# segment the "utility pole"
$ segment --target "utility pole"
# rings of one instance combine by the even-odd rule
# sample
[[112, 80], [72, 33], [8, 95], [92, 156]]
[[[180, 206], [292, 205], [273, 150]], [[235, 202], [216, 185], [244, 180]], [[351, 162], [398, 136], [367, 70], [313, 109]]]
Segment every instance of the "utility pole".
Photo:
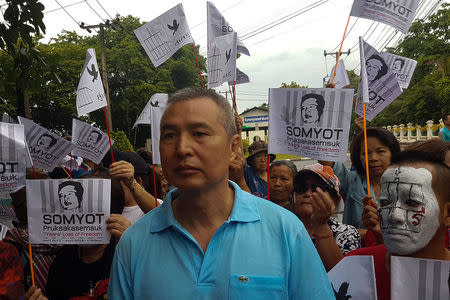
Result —
[[112, 120], [110, 102], [109, 88], [107, 74], [106, 58], [105, 49], [105, 44], [104, 29], [110, 27], [116, 30], [119, 26], [123, 29], [124, 27], [120, 23], [118, 19], [115, 19], [111, 21], [106, 19], [105, 23], [101, 23], [96, 25], [86, 25], [82, 22], [80, 23], [80, 27], [87, 30], [90, 34], [92, 28], [93, 29], [99, 28], [100, 32], [101, 55], [102, 73], [102, 77], [103, 85], [105, 90], [106, 102], [107, 102], [106, 111], [108, 122], [108, 126], [112, 131]]
[[[325, 60], [326, 62], [326, 58], [329, 54], [330, 55], [336, 58], [335, 66], [337, 62], [337, 57], [339, 53], [340, 52], [328, 52], [325, 50], [324, 49], [324, 54]], [[351, 49], [350, 49], [346, 52], [341, 52], [341, 56], [345, 54], [347, 56], [351, 54]], [[325, 74], [327, 75], [323, 78], [323, 82], [325, 83], [326, 81], [330, 76], [329, 74]]]

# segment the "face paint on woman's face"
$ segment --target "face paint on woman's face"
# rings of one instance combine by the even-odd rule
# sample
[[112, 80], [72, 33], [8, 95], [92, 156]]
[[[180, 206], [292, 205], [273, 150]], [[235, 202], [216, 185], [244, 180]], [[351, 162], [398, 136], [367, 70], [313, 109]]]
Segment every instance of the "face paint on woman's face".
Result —
[[379, 212], [383, 237], [386, 247], [392, 254], [407, 255], [417, 252], [422, 249], [428, 244], [435, 234], [439, 227], [439, 219], [440, 211], [438, 201], [432, 187], [432, 175], [430, 171], [424, 168], [417, 168], [401, 166], [399, 167], [388, 168], [381, 178], [380, 205]]

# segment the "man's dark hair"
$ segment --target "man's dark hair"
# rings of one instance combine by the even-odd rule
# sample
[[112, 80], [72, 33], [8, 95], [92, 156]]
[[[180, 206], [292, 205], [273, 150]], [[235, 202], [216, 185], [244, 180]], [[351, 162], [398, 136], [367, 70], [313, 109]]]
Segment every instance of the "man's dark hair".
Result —
[[386, 65], [384, 61], [379, 55], [375, 54], [371, 56], [367, 61], [372, 60], [370, 59], [375, 59], [379, 61], [382, 65], [380, 70], [375, 78], [375, 80], [376, 80], [382, 77], [386, 74], [387, 74], [388, 70], [388, 66]]
[[73, 186], [75, 190], [75, 194], [78, 200], [78, 207], [80, 207], [82, 201], [84, 189], [81, 183], [76, 181], [64, 181], [58, 185], [58, 195], [62, 188], [63, 188], [67, 186]]
[[48, 149], [53, 146], [57, 143], [57, 139], [50, 135], [46, 133], [42, 134], [39, 138], [38, 141], [43, 137], [49, 137], [51, 140], [49, 146], [46, 148]]
[[[367, 128], [367, 137], [374, 137], [378, 139], [382, 144], [389, 148], [392, 156], [400, 151], [400, 145], [396, 138], [392, 133], [387, 130], [383, 128], [377, 127]], [[360, 157], [363, 139], [364, 137], [363, 132], [361, 132], [353, 139], [350, 148], [350, 156], [352, 164], [355, 169], [360, 176], [364, 176], [365, 172], [362, 161], [361, 161]]]
[[394, 61], [395, 64], [396, 61], [400, 61], [401, 65], [401, 67], [402, 69], [405, 63], [405, 60], [400, 58], [396, 58]]
[[445, 122], [448, 118], [450, 114], [448, 113], [444, 114], [442, 117], [442, 121]]
[[449, 182], [450, 174], [450, 168], [443, 163], [440, 157], [436, 156], [433, 152], [428, 152], [412, 150], [407, 150], [398, 153], [394, 155], [391, 159], [392, 164], [397, 166], [401, 165], [405, 165], [417, 163], [425, 163], [429, 164], [433, 166], [433, 178], [432, 185], [434, 190], [440, 197], [445, 202], [450, 202], [450, 186]]
[[[184, 88], [171, 95], [168, 100], [167, 105], [168, 109], [172, 105], [178, 102], [189, 100], [197, 98], [208, 98], [214, 101], [214, 103], [218, 106], [219, 120], [222, 124], [230, 138], [237, 133], [234, 115], [231, 107], [227, 100], [222, 96], [211, 89], [193, 88]], [[162, 120], [167, 111], [164, 114]]]
[[321, 117], [322, 116], [325, 104], [325, 101], [323, 96], [319, 94], [315, 94], [311, 93], [310, 94], [306, 94], [302, 97], [300, 106], [302, 106], [303, 102], [311, 98], [315, 99], [317, 104], [317, 109], [319, 113], [318, 120], [319, 122]]
[[97, 134], [96, 143], [102, 138], [102, 137], [101, 133], [95, 130], [93, 130], [88, 134], [91, 135], [93, 133]]

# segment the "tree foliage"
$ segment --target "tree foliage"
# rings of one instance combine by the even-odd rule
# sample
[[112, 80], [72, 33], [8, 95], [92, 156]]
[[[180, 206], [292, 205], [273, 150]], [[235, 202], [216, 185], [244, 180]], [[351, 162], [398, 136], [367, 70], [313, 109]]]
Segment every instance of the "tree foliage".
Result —
[[292, 82], [288, 84], [283, 82], [280, 87], [281, 88], [308, 88], [308, 86], [305, 86], [301, 85], [294, 81], [290, 81]]
[[436, 123], [444, 114], [448, 114], [450, 107], [450, 79], [449, 75], [450, 61], [450, 45], [448, 42], [450, 39], [450, 4], [443, 4], [442, 8], [426, 20], [418, 20], [414, 22], [408, 34], [395, 49], [389, 49], [389, 52], [414, 59], [418, 62], [415, 72], [411, 80], [410, 86], [392, 103], [373, 120], [372, 124], [377, 125], [391, 125], [410, 122], [423, 125], [428, 120], [434, 120]]

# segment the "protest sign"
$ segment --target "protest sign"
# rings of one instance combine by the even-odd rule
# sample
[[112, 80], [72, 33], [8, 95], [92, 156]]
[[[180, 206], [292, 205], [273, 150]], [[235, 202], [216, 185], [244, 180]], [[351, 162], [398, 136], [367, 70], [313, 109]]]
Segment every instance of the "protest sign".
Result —
[[150, 99], [147, 103], [143, 110], [136, 121], [133, 126], [133, 128], [140, 124], [146, 124], [150, 125], [151, 123], [151, 115], [150, 111], [152, 107], [165, 107], [167, 104], [168, 98], [168, 94], [162, 93], [155, 93]]
[[353, 89], [332, 89], [277, 88], [269, 90], [269, 138], [268, 149], [271, 154], [293, 154], [320, 160], [343, 162], [347, 160], [347, 148], [353, 100]]
[[[18, 220], [14, 211], [11, 205], [12, 201], [12, 200], [9, 194], [0, 194], [0, 224], [4, 225], [3, 229], [11, 228], [14, 227], [13, 222], [17, 222]], [[0, 233], [1, 237], [2, 233]]]
[[438, 300], [446, 300], [450, 299], [450, 261], [440, 260], [426, 259], [407, 257], [391, 256], [391, 300], [401, 300], [405, 299], [412, 300], [425, 300], [429, 299]]
[[228, 83], [231, 87], [234, 84], [240, 84], [249, 83], [250, 81], [249, 76], [243, 72], [238, 68], [236, 66], [236, 80], [234, 81], [228, 81]]
[[415, 70], [417, 63], [415, 60], [397, 55], [386, 52], [381, 52], [381, 56], [392, 71], [396, 77], [399, 84], [402, 89], [406, 89], [409, 85], [411, 79]]
[[[207, 1], [207, 36], [208, 50], [209, 52], [210, 45], [214, 40], [216, 38], [220, 36], [229, 34], [235, 32], [234, 30], [215, 6], [212, 2]], [[237, 36], [237, 52], [241, 54], [250, 55], [248, 48], [240, 41], [239, 36]]]
[[363, 102], [369, 103], [366, 106], [366, 119], [370, 121], [388, 105], [398, 97], [402, 92], [395, 75], [377, 51], [377, 50], [367, 43], [360, 37], [361, 72], [355, 111], [359, 116], [363, 116]]
[[377, 295], [374, 264], [372, 256], [349, 256], [344, 258], [328, 272], [328, 276], [334, 290], [335, 294], [337, 300], [344, 299], [354, 299], [377, 300]]
[[236, 79], [236, 58], [237, 54], [236, 49], [236, 33], [229, 34], [218, 37], [210, 44], [210, 48], [208, 52], [207, 59], [208, 88], [214, 88], [219, 86], [225, 82], [234, 82]]
[[166, 109], [166, 107], [152, 107], [151, 110], [151, 116], [152, 124], [151, 128], [152, 146], [152, 156], [153, 164], [161, 164], [160, 153], [159, 149], [160, 139], [160, 124], [162, 116], [164, 113]]
[[103, 107], [107, 106], [107, 104], [102, 81], [102, 78], [99, 71], [97, 62], [96, 57], [95, 49], [89, 48], [87, 51], [85, 62], [82, 71], [80, 81], [78, 85], [76, 97], [76, 103], [78, 116], [84, 115], [88, 113]]
[[[337, 88], [339, 89], [344, 87], [350, 84], [350, 80], [349, 80], [347, 72], [346, 72], [343, 60], [339, 60], [338, 66], [334, 79], [335, 88]], [[333, 66], [331, 73], [331, 76], [333, 76], [334, 72], [336, 66]]]
[[409, 30], [419, 4], [419, 0], [388, 0], [390, 1], [382, 0], [354, 0], [350, 15], [352, 16], [364, 18], [384, 23], [393, 27], [406, 34]]
[[24, 125], [27, 145], [32, 162], [35, 167], [42, 168], [51, 171], [55, 168], [66, 155], [70, 153], [73, 148], [72, 142], [66, 140], [42, 127], [30, 120], [20, 117], [18, 117], [19, 123]]
[[[72, 154], [91, 160], [97, 164], [99, 164], [103, 158], [110, 148], [109, 139], [107, 135], [100, 130], [93, 126], [87, 123], [80, 121], [76, 119], [73, 119], [72, 130], [72, 142], [75, 148], [72, 150]], [[110, 143], [113, 143], [112, 139]]]
[[0, 122], [0, 194], [6, 194], [15, 192], [25, 186], [26, 170], [26, 151], [24, 126], [19, 124], [12, 124]]
[[190, 32], [186, 17], [185, 16], [182, 4], [178, 4], [163, 14], [146, 24], [136, 29], [134, 32], [139, 41], [155, 67], [157, 67], [163, 63], [173, 55], [178, 49], [187, 44], [194, 42]]
[[63, 179], [61, 180], [27, 180], [27, 208], [29, 233], [30, 243], [37, 244], [105, 244], [109, 243], [110, 235], [106, 227], [105, 221], [110, 217], [111, 191], [111, 181], [108, 179]]

